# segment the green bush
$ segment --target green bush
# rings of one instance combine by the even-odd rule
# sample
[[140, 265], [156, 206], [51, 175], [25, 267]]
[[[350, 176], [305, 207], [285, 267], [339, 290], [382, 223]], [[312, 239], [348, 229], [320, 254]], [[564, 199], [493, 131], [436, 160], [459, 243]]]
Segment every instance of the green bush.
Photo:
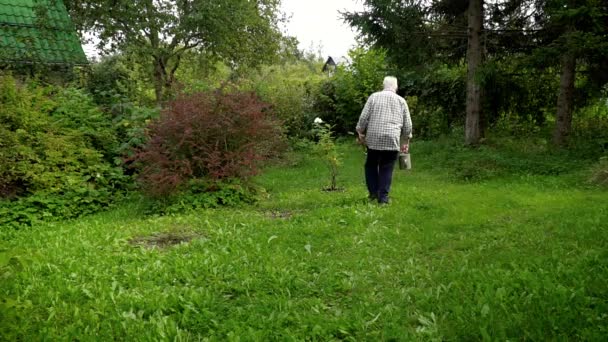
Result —
[[48, 191], [43, 191], [37, 192], [32, 195], [15, 199], [11, 201], [4, 201], [0, 200], [0, 227], [9, 227], [18, 228], [24, 226], [30, 226], [42, 221], [53, 221], [74, 218], [104, 210], [110, 207], [123, 197], [122, 193], [114, 191], [116, 189], [108, 188], [81, 187], [79, 188], [74, 188], [60, 192]]
[[390, 74], [397, 76], [399, 84], [398, 93], [406, 98], [414, 126], [414, 134], [416, 138], [435, 138], [447, 133], [464, 122], [464, 100], [466, 93], [465, 81], [466, 69], [462, 67], [454, 67], [440, 66], [423, 75], [418, 71], [392, 71], [386, 59], [386, 51], [370, 49], [371, 50], [357, 49], [350, 52], [351, 63], [345, 66], [339, 66], [335, 74], [320, 85], [315, 93], [313, 110], [317, 116], [323, 117], [328, 122], [336, 127], [336, 132], [343, 135], [354, 130], [360, 114], [368, 98], [372, 93], [382, 90], [382, 82], [384, 77]]
[[442, 134], [444, 134], [449, 131], [450, 124], [446, 121], [446, 116], [444, 111], [445, 110], [438, 106], [437, 107], [425, 105], [419, 101], [419, 96], [407, 96], [406, 99], [410, 111], [412, 122], [414, 123], [415, 133], [415, 139], [426, 139], [437, 138]]
[[412, 146], [411, 152], [416, 159], [416, 154], [424, 154], [429, 166], [437, 170], [448, 173], [451, 178], [458, 181], [482, 181], [500, 177], [533, 175], [556, 176], [587, 168], [591, 161], [583, 155], [578, 155], [576, 151], [562, 150], [554, 150], [546, 139], [539, 137], [528, 137], [524, 138], [502, 137], [494, 133], [492, 138], [485, 141], [481, 146], [474, 148], [465, 146], [461, 138], [461, 132], [456, 132], [449, 136], [445, 136], [432, 142], [415, 142]]
[[317, 116], [322, 117], [333, 126], [338, 134], [345, 134], [354, 130], [361, 112], [368, 98], [372, 93], [382, 90], [382, 82], [387, 73], [386, 53], [382, 50], [370, 50], [356, 49], [349, 52], [352, 62], [346, 66], [339, 65], [335, 74], [321, 85], [316, 95], [313, 110]]
[[134, 150], [144, 146], [147, 140], [146, 131], [148, 124], [159, 117], [160, 113], [160, 109], [137, 106], [132, 103], [124, 103], [116, 111], [113, 119], [114, 133], [120, 144], [114, 154], [114, 165], [122, 165], [125, 157], [131, 157]]
[[271, 104], [274, 115], [282, 122], [287, 134], [292, 137], [301, 137], [306, 135], [310, 128], [310, 123], [314, 117], [312, 110], [313, 99], [319, 84], [324, 77], [320, 72], [321, 66], [305, 61], [280, 65], [266, 66], [248, 75], [246, 79], [241, 80], [241, 88], [253, 91], [264, 101]]
[[145, 103], [150, 104], [154, 103], [154, 90], [148, 79], [146, 68], [135, 59], [127, 53], [123, 53], [104, 57], [100, 61], [92, 63], [87, 79], [86, 86], [87, 91], [92, 95], [93, 101], [107, 111], [113, 112], [115, 105], [133, 101], [140, 103]]
[[594, 166], [592, 171], [591, 182], [603, 186], [608, 187], [608, 157], [602, 157], [598, 163]]
[[525, 135], [537, 133], [546, 124], [547, 118], [554, 114], [560, 78], [554, 72], [543, 72], [539, 70], [523, 72], [520, 65], [512, 59], [490, 61], [484, 65], [479, 75], [484, 94], [483, 99], [483, 126], [500, 129], [502, 132], [517, 135]]
[[601, 98], [587, 106], [578, 110], [573, 116], [571, 142], [569, 147], [576, 150], [578, 154], [584, 155], [595, 159], [603, 155], [608, 155], [608, 89], [604, 98]]
[[221, 181], [215, 181], [196, 179], [188, 182], [183, 191], [170, 196], [158, 198], [146, 198], [146, 212], [150, 214], [176, 214], [198, 209], [218, 208], [227, 206], [232, 207], [244, 204], [251, 204], [257, 201], [264, 192], [263, 189], [244, 183], [237, 179], [233, 179]]
[[98, 62], [91, 65], [90, 73], [88, 79], [87, 86], [88, 90], [92, 95], [95, 103], [103, 106], [110, 107], [114, 104], [117, 97], [130, 98], [134, 92], [133, 85], [127, 65], [123, 61], [124, 57], [117, 55], [103, 58]]
[[57, 93], [51, 99], [57, 104], [50, 114], [57, 125], [59, 129], [69, 132], [78, 132], [84, 139], [87, 146], [103, 154], [106, 160], [110, 160], [119, 147], [119, 143], [114, 128], [111, 114], [107, 112], [101, 111], [93, 101], [90, 95], [79, 89], [73, 88], [66, 88], [64, 89], [58, 89]]
[[55, 218], [74, 217], [109, 205], [114, 199], [116, 192], [125, 187], [127, 181], [120, 167], [113, 167], [109, 161], [119, 144], [112, 132], [111, 121], [96, 108], [88, 96], [80, 90], [38, 86], [34, 84], [20, 85], [12, 77], [0, 77], [0, 210], [3, 214], [0, 225], [12, 222], [30, 224], [41, 218]]
[[465, 113], [466, 85], [466, 68], [459, 66], [436, 65], [427, 67], [425, 71], [417, 70], [401, 72], [398, 76], [401, 90], [406, 94], [414, 126], [414, 137], [418, 139], [434, 139], [449, 133], [454, 129], [463, 125]]

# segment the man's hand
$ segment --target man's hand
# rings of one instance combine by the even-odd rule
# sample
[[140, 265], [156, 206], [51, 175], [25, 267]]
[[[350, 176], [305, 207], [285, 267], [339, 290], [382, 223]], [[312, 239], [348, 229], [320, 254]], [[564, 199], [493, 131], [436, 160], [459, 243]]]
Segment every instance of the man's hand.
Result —
[[365, 135], [361, 133], [358, 133], [358, 135], [357, 140], [359, 144], [365, 145]]
[[401, 148], [401, 152], [405, 153], [409, 153], [409, 141], [407, 142], [403, 144], [402, 144]]

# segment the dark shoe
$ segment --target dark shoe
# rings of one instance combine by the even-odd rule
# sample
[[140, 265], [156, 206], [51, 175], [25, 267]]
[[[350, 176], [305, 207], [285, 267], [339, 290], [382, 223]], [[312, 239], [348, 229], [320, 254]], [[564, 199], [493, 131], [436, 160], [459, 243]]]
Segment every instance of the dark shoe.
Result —
[[389, 204], [389, 200], [388, 198], [384, 198], [382, 199], [378, 199], [378, 203], [381, 205], [387, 205]]

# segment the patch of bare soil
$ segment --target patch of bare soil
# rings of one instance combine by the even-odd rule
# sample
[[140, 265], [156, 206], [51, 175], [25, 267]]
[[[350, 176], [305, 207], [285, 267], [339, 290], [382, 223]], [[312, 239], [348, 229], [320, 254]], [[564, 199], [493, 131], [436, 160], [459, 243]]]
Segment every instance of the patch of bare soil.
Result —
[[276, 219], [286, 219], [290, 218], [295, 214], [291, 211], [285, 210], [272, 210], [274, 211], [270, 211], [266, 212], [266, 215], [271, 218]]
[[345, 188], [339, 187], [335, 188], [329, 187], [324, 187], [322, 190], [325, 192], [345, 192], [346, 190]]
[[128, 242], [132, 245], [145, 247], [150, 248], [157, 248], [164, 249], [176, 245], [187, 243], [199, 237], [202, 237], [203, 235], [199, 233], [179, 231], [155, 233], [151, 235], [147, 236], [134, 237]]

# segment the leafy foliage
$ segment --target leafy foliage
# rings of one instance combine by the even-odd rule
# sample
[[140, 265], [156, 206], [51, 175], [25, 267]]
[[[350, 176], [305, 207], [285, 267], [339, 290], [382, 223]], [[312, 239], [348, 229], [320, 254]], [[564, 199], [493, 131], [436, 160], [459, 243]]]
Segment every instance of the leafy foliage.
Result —
[[215, 56], [235, 65], [253, 65], [274, 59], [283, 39], [279, 29], [278, 2], [274, 0], [250, 1], [245, 0], [215, 1], [153, 1], [136, 3], [126, 0], [106, 0], [102, 1], [78, 0], [66, 1], [66, 5], [78, 28], [99, 33], [99, 46], [103, 51], [112, 52], [120, 51], [132, 53], [146, 62], [148, 74], [154, 83], [156, 100], [163, 101], [174, 90], [176, 72], [186, 51], [199, 50], [209, 55]]
[[310, 130], [310, 123], [314, 117], [313, 106], [319, 86], [324, 78], [320, 71], [322, 64], [312, 58], [308, 58], [292, 62], [275, 65], [266, 66], [252, 71], [239, 80], [239, 87], [245, 90], [252, 90], [263, 100], [272, 105], [273, 114], [282, 122], [288, 136], [294, 138], [305, 136]]
[[117, 190], [124, 189], [126, 180], [120, 167], [112, 166], [111, 161], [118, 143], [112, 131], [111, 122], [105, 114], [97, 109], [87, 95], [76, 89], [18, 85], [12, 77], [1, 77], [0, 83], [0, 210], [3, 214], [0, 225], [12, 222], [31, 224], [42, 217], [54, 219], [77, 216], [81, 214], [95, 211], [113, 202]]
[[502, 136], [498, 130], [492, 138], [488, 138], [482, 146], [473, 149], [465, 146], [459, 141], [458, 132], [441, 138], [432, 143], [428, 142], [420, 142], [415, 144], [416, 154], [421, 154], [426, 156], [436, 170], [447, 174], [450, 179], [457, 181], [471, 182], [486, 181], [503, 177], [559, 176], [584, 170], [590, 166], [590, 160], [597, 158], [598, 154], [581, 153], [575, 150], [556, 150], [552, 148], [549, 141], [545, 138], [532, 136], [514, 138], [508, 135]]
[[339, 66], [335, 74], [325, 82], [321, 84], [313, 109], [318, 115], [334, 126], [337, 133], [342, 134], [354, 131], [359, 116], [369, 95], [382, 89], [382, 80], [386, 76], [387, 66], [385, 59], [385, 50], [372, 50], [356, 49], [348, 52], [352, 60], [347, 66]]
[[113, 155], [119, 147], [119, 142], [116, 135], [111, 114], [100, 110], [93, 101], [90, 96], [81, 90], [73, 88], [59, 88], [53, 98], [57, 105], [51, 113], [51, 117], [57, 124], [59, 129], [67, 131], [77, 131], [82, 135], [86, 142], [87, 146], [101, 153], [108, 161], [112, 160]]
[[572, 137], [569, 145], [569, 149], [576, 152], [577, 154], [586, 156], [590, 158], [596, 158], [599, 156], [608, 154], [608, 86], [603, 97], [582, 108], [575, 112], [572, 125]]
[[261, 162], [277, 155], [280, 150], [283, 139], [282, 131], [278, 123], [269, 114], [267, 104], [259, 100], [253, 93], [236, 91], [228, 93], [225, 89], [212, 92], [184, 95], [168, 104], [157, 121], [152, 122], [149, 128], [149, 141], [131, 157], [139, 169], [139, 178], [148, 194], [156, 196], [162, 196], [174, 193], [190, 179], [221, 179], [234, 178], [245, 179], [257, 173]]
[[399, 75], [400, 88], [409, 95], [406, 99], [410, 108], [416, 138], [427, 139], [432, 139], [451, 132], [455, 129], [463, 126], [465, 114], [465, 103], [464, 99], [466, 94], [465, 69], [460, 66], [452, 67], [442, 65], [429, 72], [421, 75], [416, 72], [404, 72]]
[[[113, 184], [106, 187], [98, 186], [98, 190], [92, 187], [81, 187], [77, 188], [73, 186], [59, 191], [39, 191], [29, 196], [21, 197], [11, 200], [0, 200], [0, 227], [12, 227], [17, 229], [24, 226], [32, 226], [45, 221], [56, 221], [69, 219], [95, 213], [109, 208], [113, 206], [123, 198], [123, 193], [119, 191], [121, 189], [112, 188]], [[122, 173], [114, 175], [116, 178], [122, 177]]]
[[[385, 49], [388, 60], [393, 64], [402, 67], [415, 65], [419, 66], [429, 62], [430, 57], [441, 58], [447, 54], [437, 52], [437, 41], [428, 37], [432, 34], [432, 27], [424, 23], [431, 10], [421, 2], [410, 0], [396, 2], [389, 0], [365, 0], [365, 10], [360, 12], [350, 12], [343, 13], [344, 20], [361, 31], [362, 37], [368, 46]], [[452, 53], [456, 52], [462, 55], [461, 40], [457, 40], [452, 36], [453, 45], [446, 49]]]
[[100, 61], [91, 64], [91, 68], [87, 81], [87, 89], [92, 95], [95, 103], [110, 111], [114, 111], [114, 106], [120, 103], [129, 101], [127, 99], [135, 99], [138, 93], [137, 88], [139, 87], [143, 77], [136, 77], [132, 69], [137, 68], [137, 63], [129, 63], [126, 54], [119, 54], [103, 57]]
[[[601, 97], [600, 90], [608, 80], [607, 47], [608, 7], [605, 1], [529, 0], [521, 1], [483, 2], [484, 58], [486, 62], [467, 79], [472, 89], [478, 84], [482, 85], [481, 102], [471, 95], [469, 105], [482, 105], [481, 128], [487, 132], [498, 124], [508, 130], [520, 131], [525, 127], [530, 132], [544, 131], [544, 125], [555, 123], [554, 142], [559, 146], [571, 135], [570, 128], [572, 108], [579, 108]], [[408, 95], [418, 97], [418, 113], [422, 115], [423, 129], [417, 132], [431, 138], [464, 124], [465, 78], [444, 78], [446, 69], [455, 74], [463, 70], [467, 47], [467, 38], [473, 38], [467, 28], [468, 1], [435, 1], [429, 2], [409, 1], [365, 0], [365, 9], [359, 12], [343, 13], [344, 20], [360, 30], [362, 38], [368, 47], [385, 49], [389, 67], [398, 69], [398, 78], [413, 80], [405, 88]], [[477, 110], [471, 110], [469, 124], [471, 128], [477, 128]], [[559, 74], [568, 75], [560, 87]], [[568, 67], [560, 70], [559, 61]], [[558, 102], [558, 94], [562, 94], [563, 101]]]
[[602, 157], [600, 160], [593, 168], [591, 179], [592, 182], [600, 185], [608, 187], [608, 157]]
[[255, 203], [263, 192], [261, 188], [252, 185], [244, 183], [237, 179], [229, 179], [219, 181], [215, 180], [194, 179], [189, 181], [181, 192], [164, 197], [152, 198], [145, 199], [147, 204], [145, 211], [150, 214], [156, 215], [163, 214], [174, 214], [191, 212], [192, 210], [211, 209], [223, 207], [237, 207], [242, 205]]

